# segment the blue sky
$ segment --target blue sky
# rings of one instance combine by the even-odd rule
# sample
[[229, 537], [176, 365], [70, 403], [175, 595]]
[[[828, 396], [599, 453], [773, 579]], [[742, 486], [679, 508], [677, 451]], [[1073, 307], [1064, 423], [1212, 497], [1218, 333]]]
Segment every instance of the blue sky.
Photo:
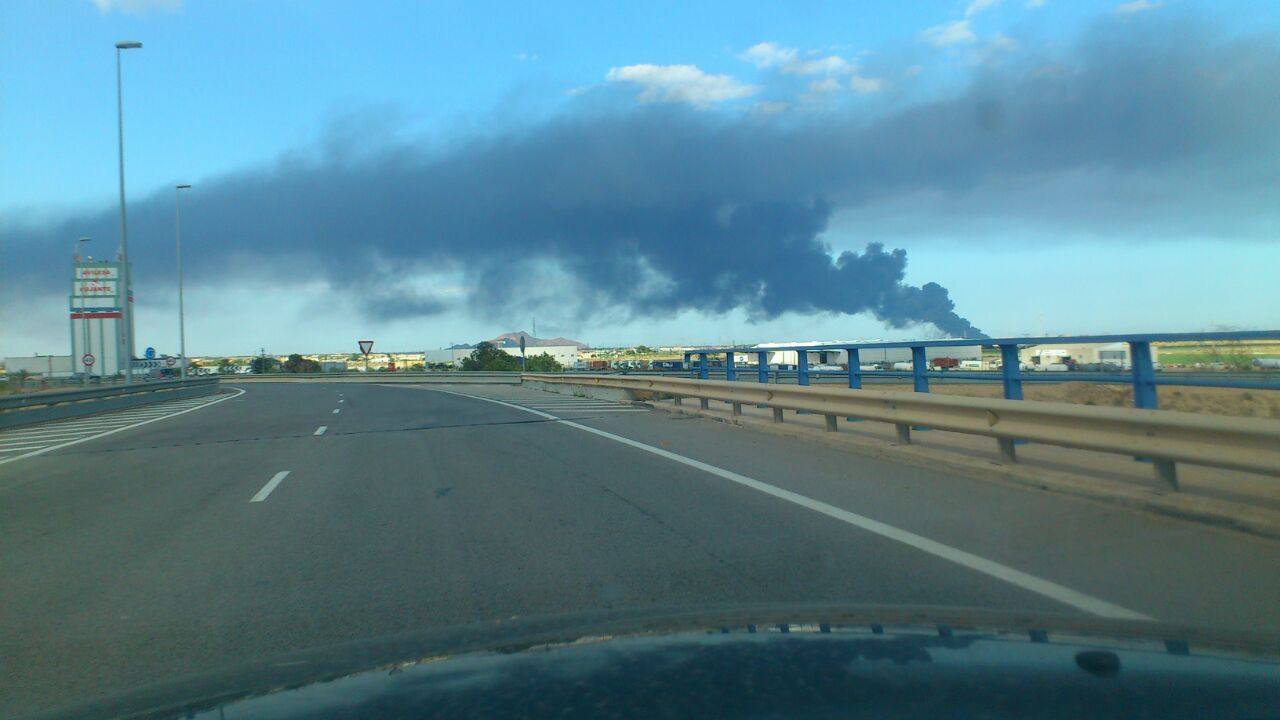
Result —
[[[199, 206], [202, 187], [297, 156], [312, 161], [335, 148], [357, 155], [407, 143], [439, 156], [478, 139], [515, 136], [563, 119], [678, 105], [697, 117], [756, 118], [783, 128], [808, 128], [833, 118], [863, 126], [950, 98], [1022, 63], [1069, 68], [1090, 32], [1114, 33], [1175, 17], [1222, 46], [1244, 37], [1272, 56], [1280, 22], [1280, 3], [1073, 2], [651, 3], [624, 8], [604, 3], [543, 3], [517, 10], [504, 3], [202, 2], [198, 0], [117, 0], [42, 2], [1, 3], [0, 100], [0, 224], [6, 246], [35, 243], [30, 230], [113, 209], [116, 190], [114, 41], [137, 38], [146, 46], [124, 56], [129, 201], [157, 198], [176, 182], [193, 182], [190, 205]], [[933, 198], [927, 222], [908, 223], [920, 198], [907, 190], [871, 205], [847, 200], [848, 188], [833, 192], [835, 208], [819, 239], [837, 253], [877, 242], [908, 251], [906, 283], [936, 282], [949, 289], [957, 311], [990, 333], [1156, 330], [1280, 326], [1280, 299], [1273, 276], [1280, 263], [1275, 212], [1259, 216], [1253, 229], [1217, 232], [1212, 219], [1142, 225], [1111, 233], [1064, 218], [1004, 213], [998, 204], [948, 220], [947, 204], [965, 205], [965, 197]], [[331, 275], [274, 284], [240, 271], [233, 257], [203, 257], [199, 245], [235, 242], [210, 216], [189, 227], [192, 261], [210, 263], [189, 288], [189, 333], [194, 354], [247, 352], [264, 345], [275, 350], [339, 350], [358, 334], [378, 334], [396, 348], [432, 347], [529, 326], [524, 317], [541, 313], [539, 328], [597, 344], [911, 336], [922, 327], [890, 328], [866, 313], [851, 315], [794, 308], [765, 320], [749, 307], [678, 307], [672, 313], [566, 312], [554, 296], [538, 308], [460, 307], [414, 316], [369, 312]], [[26, 276], [34, 293], [2, 295], [7, 329], [0, 354], [61, 351], [63, 301], [40, 296], [44, 284]], [[138, 269], [139, 339], [162, 347], [174, 342], [170, 276]], [[432, 302], [477, 281], [461, 261], [430, 281]], [[1045, 180], [1080, 194], [1087, 165]], [[167, 238], [140, 239], [137, 252], [168, 253]], [[382, 286], [401, 287], [414, 281], [392, 272]], [[1011, 194], [1033, 193], [1023, 175]], [[1156, 182], [1150, 194], [1168, 196], [1170, 189]], [[97, 242], [114, 249], [114, 236]]]

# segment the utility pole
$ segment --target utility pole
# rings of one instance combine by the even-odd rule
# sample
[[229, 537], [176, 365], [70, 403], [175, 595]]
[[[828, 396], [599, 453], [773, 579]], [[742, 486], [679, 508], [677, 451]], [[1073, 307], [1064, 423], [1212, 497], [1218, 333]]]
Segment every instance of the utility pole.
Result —
[[178, 292], [181, 366], [180, 364], [180, 378], [185, 380], [187, 376], [187, 357], [185, 347], [185, 327], [183, 281], [183, 270], [181, 250], [181, 219], [180, 202], [181, 190], [191, 188], [191, 184], [178, 184], [175, 188], [176, 236], [176, 253], [178, 276]]

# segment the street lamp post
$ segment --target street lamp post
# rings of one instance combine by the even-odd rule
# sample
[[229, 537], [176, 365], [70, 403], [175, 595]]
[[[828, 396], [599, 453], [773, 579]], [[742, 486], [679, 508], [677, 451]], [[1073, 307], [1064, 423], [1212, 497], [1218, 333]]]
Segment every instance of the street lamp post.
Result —
[[119, 167], [120, 235], [121, 281], [124, 289], [123, 336], [123, 351], [125, 366], [125, 384], [131, 384], [133, 379], [132, 362], [134, 351], [134, 322], [131, 293], [131, 274], [127, 251], [127, 232], [125, 190], [124, 142], [122, 95], [121, 50], [140, 49], [143, 43], [136, 41], [120, 41], [116, 43], [118, 131]]
[[180, 338], [180, 377], [185, 380], [187, 375], [187, 357], [185, 349], [185, 327], [183, 281], [183, 270], [181, 248], [181, 219], [180, 202], [181, 190], [191, 188], [191, 184], [180, 184], [175, 186], [176, 236], [176, 251], [178, 279], [179, 322]]

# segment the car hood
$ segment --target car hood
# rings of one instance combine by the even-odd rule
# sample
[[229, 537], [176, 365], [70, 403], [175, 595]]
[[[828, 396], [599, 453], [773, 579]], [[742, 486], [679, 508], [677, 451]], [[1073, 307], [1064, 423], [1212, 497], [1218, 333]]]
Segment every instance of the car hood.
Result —
[[1219, 632], [1148, 622], [954, 608], [793, 604], [599, 612], [507, 619], [315, 649], [199, 677], [173, 678], [102, 701], [57, 711], [59, 717], [201, 718], [592, 717], [839, 717], [1016, 715], [1036, 717], [1211, 715], [1215, 717], [1273, 717], [1280, 708], [1280, 639], [1276, 635]]

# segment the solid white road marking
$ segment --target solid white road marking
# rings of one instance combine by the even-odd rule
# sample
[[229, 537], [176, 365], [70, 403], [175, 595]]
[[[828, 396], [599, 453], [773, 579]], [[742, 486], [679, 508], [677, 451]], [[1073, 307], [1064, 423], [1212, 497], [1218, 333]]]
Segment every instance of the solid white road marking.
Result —
[[263, 502], [270, 494], [290, 473], [288, 470], [277, 472], [249, 502]]
[[195, 406], [165, 415], [144, 420], [131, 424], [97, 433], [92, 435], [49, 446], [20, 455], [6, 458], [0, 458], [0, 464], [39, 455], [59, 449], [120, 432], [137, 427], [180, 415], [234, 398], [244, 394], [244, 390], [240, 388], [230, 388], [236, 391], [236, 395], [229, 395]]
[[318, 436], [323, 435], [327, 429], [327, 426], [323, 425], [317, 428], [313, 435]]
[[1088, 595], [973, 554], [875, 520], [740, 474], [605, 431], [558, 418], [547, 413], [494, 399], [433, 388], [428, 388], [436, 391], [495, 403], [534, 414], [561, 424], [611, 440], [717, 476], [743, 486], [825, 515], [872, 533], [904, 544], [943, 559], [1095, 615], [1109, 618], [1139, 620], [1155, 620], [1149, 616]]
[[344, 398], [338, 400], [338, 403], [342, 403], [346, 401], [345, 400]]
[[340, 409], [335, 408], [334, 410], [333, 408], [332, 414], [338, 414], [340, 411]]

